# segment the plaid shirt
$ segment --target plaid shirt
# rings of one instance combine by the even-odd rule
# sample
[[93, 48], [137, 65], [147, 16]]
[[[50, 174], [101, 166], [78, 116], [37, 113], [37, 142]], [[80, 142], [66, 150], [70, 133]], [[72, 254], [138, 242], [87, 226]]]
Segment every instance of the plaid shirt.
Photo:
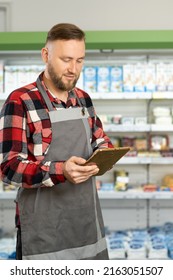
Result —
[[[45, 102], [37, 88], [36, 83], [35, 82], [18, 89], [11, 93], [5, 103], [1, 111], [0, 128], [0, 146], [1, 178], [5, 183], [14, 185], [18, 187], [28, 188], [45, 187], [51, 187], [56, 184], [63, 183], [65, 180], [62, 170], [63, 162], [45, 162], [44, 159], [52, 139], [51, 125], [47, 108]], [[112, 147], [110, 140], [104, 132], [100, 121], [96, 114], [91, 100], [88, 94], [80, 89], [76, 88], [69, 93], [68, 99], [66, 104], [58, 99], [53, 97], [45, 86], [43, 80], [43, 74], [42, 72], [40, 79], [54, 107], [60, 108], [79, 107], [79, 106], [76, 96], [77, 95], [81, 102], [87, 109], [89, 113], [88, 121], [92, 132], [91, 144], [94, 151], [99, 147]]]

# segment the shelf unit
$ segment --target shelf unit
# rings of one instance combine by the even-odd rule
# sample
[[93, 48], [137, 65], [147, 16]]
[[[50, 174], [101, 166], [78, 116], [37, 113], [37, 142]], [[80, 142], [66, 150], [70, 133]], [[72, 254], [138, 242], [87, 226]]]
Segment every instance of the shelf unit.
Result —
[[[173, 30], [149, 31], [86, 31], [86, 61], [88, 64], [97, 63], [109, 63], [126, 61], [128, 59], [133, 60], [148, 61], [149, 59], [168, 58], [173, 57]], [[173, 193], [169, 192], [141, 192], [137, 191], [117, 192], [98, 191], [100, 199], [106, 226], [113, 230], [121, 230], [129, 228], [145, 228], [151, 226], [159, 225], [167, 221], [173, 222], [173, 204], [172, 206]], [[0, 34], [0, 60], [4, 60], [9, 65], [17, 63], [22, 65], [25, 64], [35, 63], [42, 64], [40, 56], [40, 50], [44, 45], [46, 36], [46, 32], [6, 32]], [[123, 112], [124, 106], [126, 111], [133, 115], [134, 111], [130, 112], [130, 106], [135, 106], [137, 113], [147, 115], [151, 105], [155, 102], [160, 104], [168, 102], [173, 99], [173, 92], [155, 92], [151, 93], [147, 92], [102, 93], [90, 93], [98, 114], [103, 114], [109, 106], [109, 111]], [[129, 168], [132, 172], [134, 177], [139, 176], [135, 183], [138, 184], [142, 178], [146, 177], [146, 180], [152, 179], [147, 175], [149, 171], [156, 175], [156, 170], [159, 169], [159, 176], [163, 174], [167, 168], [172, 173], [173, 158], [149, 157], [124, 157], [116, 165], [120, 170], [122, 167]], [[118, 125], [105, 125], [104, 129], [110, 136], [128, 133], [129, 134], [143, 134], [164, 132], [172, 134], [173, 130], [173, 125], [164, 126], [147, 123], [146, 125], [140, 126], [134, 125], [130, 126]], [[14, 206], [15, 192], [8, 193], [0, 192], [1, 209], [0, 214], [0, 226], [4, 226], [11, 229], [14, 223]], [[102, 178], [109, 181], [112, 177], [113, 170], [110, 171]], [[3, 103], [3, 100], [8, 96], [7, 92], [0, 95], [0, 102]], [[9, 211], [13, 211], [11, 216], [8, 215]], [[152, 165], [152, 170], [149, 170]], [[8, 223], [5, 222], [8, 218]]]

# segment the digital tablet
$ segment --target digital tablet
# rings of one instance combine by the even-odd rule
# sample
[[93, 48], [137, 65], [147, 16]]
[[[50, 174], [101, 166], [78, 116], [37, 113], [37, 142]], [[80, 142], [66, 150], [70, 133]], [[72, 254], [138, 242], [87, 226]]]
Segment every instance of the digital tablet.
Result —
[[99, 172], [95, 175], [97, 176], [102, 175], [107, 171], [111, 169], [117, 161], [125, 155], [130, 149], [130, 147], [121, 147], [117, 148], [113, 148], [97, 149], [92, 155], [86, 162], [84, 165], [90, 165], [94, 163], [98, 166], [99, 170]]

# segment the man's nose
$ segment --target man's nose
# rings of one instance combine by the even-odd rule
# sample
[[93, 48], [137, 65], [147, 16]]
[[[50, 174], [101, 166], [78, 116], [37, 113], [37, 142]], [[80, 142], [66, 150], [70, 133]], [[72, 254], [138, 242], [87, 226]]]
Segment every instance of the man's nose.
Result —
[[76, 71], [76, 62], [72, 61], [71, 61], [68, 68], [70, 72], [75, 73]]

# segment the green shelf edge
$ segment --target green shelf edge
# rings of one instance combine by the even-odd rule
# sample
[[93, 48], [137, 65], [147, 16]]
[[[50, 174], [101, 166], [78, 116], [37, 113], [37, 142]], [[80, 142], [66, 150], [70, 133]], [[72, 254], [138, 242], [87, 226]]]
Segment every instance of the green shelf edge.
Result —
[[[126, 31], [112, 31], [86, 31], [86, 49], [91, 50], [101, 49], [102, 50], [114, 50], [143, 49], [173, 49], [173, 30], [142, 30], [132, 31], [134, 30]], [[30, 51], [36, 51], [41, 49], [44, 45], [46, 37], [47, 32], [0, 32], [0, 51], [23, 51], [27, 50]]]

